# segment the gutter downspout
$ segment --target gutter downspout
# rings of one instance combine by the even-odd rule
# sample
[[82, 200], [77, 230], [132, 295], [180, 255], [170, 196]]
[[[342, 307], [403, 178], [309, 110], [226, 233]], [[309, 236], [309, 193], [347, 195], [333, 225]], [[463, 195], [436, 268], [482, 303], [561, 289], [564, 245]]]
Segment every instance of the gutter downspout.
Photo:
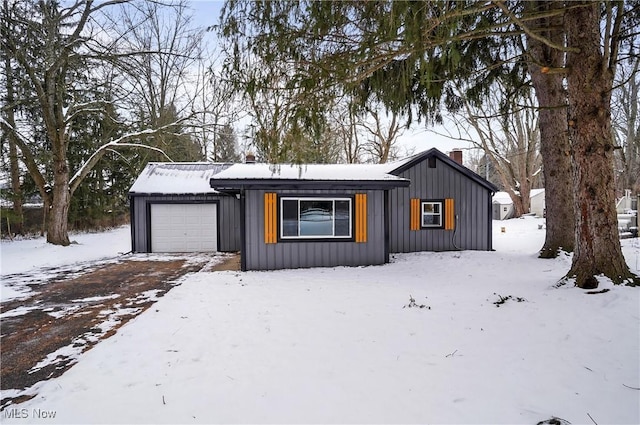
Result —
[[245, 226], [246, 222], [246, 211], [245, 190], [243, 186], [240, 190], [240, 209], [241, 213], [240, 220], [240, 230], [241, 242], [240, 259], [241, 271], [247, 271], [246, 258], [246, 249], [247, 251], [246, 242], [246, 230]]
[[493, 212], [492, 203], [492, 199], [496, 192], [490, 191], [488, 193], [489, 198], [488, 203], [488, 250], [491, 251], [495, 251], [493, 248], [493, 236], [492, 223], [493, 221], [492, 216]]

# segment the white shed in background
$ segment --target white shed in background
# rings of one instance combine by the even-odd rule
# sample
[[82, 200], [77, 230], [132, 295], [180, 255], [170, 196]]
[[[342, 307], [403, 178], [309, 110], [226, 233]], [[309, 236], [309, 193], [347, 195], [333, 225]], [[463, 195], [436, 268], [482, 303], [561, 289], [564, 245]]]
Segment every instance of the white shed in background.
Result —
[[494, 220], [505, 220], [513, 217], [515, 212], [514, 206], [510, 196], [507, 192], [502, 191], [495, 193], [492, 199], [492, 215]]
[[638, 210], [638, 200], [640, 196], [634, 197], [631, 194], [631, 190], [627, 189], [625, 191], [625, 195], [619, 199], [616, 205], [616, 209], [618, 214], [624, 214], [629, 213], [630, 210]]
[[541, 189], [531, 189], [530, 194], [530, 213], [534, 214], [539, 217], [545, 217], [545, 207], [546, 209], [545, 200], [545, 189], [543, 188]]
[[[515, 213], [515, 209], [511, 198], [507, 192], [501, 191], [495, 193], [492, 201], [493, 207], [493, 220], [506, 220], [514, 217]], [[545, 189], [532, 189], [530, 192], [530, 214], [534, 214], [539, 217], [544, 217], [545, 209]]]

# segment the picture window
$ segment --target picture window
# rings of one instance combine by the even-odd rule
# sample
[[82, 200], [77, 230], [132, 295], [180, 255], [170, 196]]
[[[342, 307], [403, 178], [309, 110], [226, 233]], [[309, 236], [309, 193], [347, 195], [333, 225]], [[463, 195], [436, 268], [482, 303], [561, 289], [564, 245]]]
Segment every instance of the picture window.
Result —
[[297, 198], [281, 197], [280, 219], [281, 239], [313, 239], [351, 238], [352, 228], [352, 198]]

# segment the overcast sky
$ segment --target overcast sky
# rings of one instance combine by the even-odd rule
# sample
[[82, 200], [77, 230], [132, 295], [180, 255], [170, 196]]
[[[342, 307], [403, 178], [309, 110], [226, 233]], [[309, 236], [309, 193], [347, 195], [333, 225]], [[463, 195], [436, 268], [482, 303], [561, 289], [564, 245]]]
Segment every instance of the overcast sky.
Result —
[[[472, 145], [468, 142], [464, 142], [457, 140], [453, 140], [434, 133], [425, 127], [425, 123], [414, 123], [410, 129], [404, 131], [402, 135], [399, 139], [399, 143], [409, 151], [413, 150], [415, 153], [427, 150], [434, 147], [446, 153], [455, 148], [461, 148], [466, 149]], [[194, 12], [194, 24], [200, 27], [207, 27], [218, 23], [219, 16], [225, 1], [211, 0], [190, 0], [191, 7]], [[435, 132], [442, 134], [447, 134], [446, 128], [440, 127], [435, 127]], [[212, 49], [215, 44], [215, 37], [211, 33], [208, 37]], [[241, 132], [243, 128], [238, 128], [237, 131]]]

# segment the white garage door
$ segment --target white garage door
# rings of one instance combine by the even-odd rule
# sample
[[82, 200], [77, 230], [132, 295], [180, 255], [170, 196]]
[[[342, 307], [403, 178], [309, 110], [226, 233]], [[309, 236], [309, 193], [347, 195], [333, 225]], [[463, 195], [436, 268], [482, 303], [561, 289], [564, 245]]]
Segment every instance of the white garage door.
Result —
[[216, 204], [151, 204], [151, 252], [200, 252], [217, 250], [217, 213]]

